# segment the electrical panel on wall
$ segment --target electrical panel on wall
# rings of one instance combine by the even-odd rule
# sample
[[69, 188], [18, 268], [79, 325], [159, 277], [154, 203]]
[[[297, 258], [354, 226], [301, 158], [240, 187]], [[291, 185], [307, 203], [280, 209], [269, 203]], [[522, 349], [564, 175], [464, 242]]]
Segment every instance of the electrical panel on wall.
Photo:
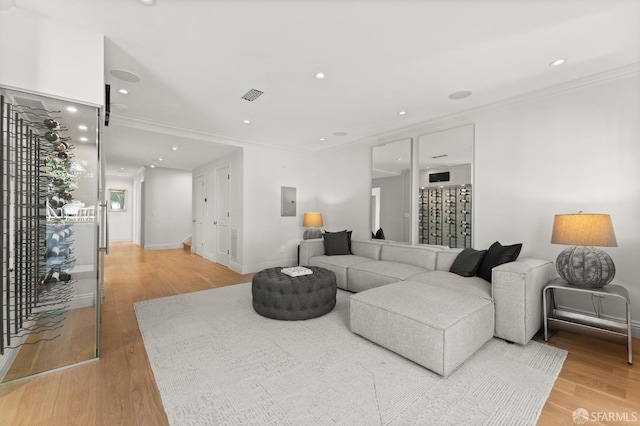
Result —
[[444, 245], [454, 248], [471, 248], [471, 185], [456, 185], [452, 186], [433, 187], [421, 189], [419, 197], [419, 236], [421, 244]]

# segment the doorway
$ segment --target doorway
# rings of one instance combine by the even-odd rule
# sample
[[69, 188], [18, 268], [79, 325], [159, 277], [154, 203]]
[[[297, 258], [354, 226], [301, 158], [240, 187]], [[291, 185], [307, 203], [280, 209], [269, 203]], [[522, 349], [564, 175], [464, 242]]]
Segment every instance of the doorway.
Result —
[[230, 218], [229, 205], [229, 192], [230, 180], [229, 167], [227, 166], [216, 169], [216, 203], [214, 223], [216, 236], [216, 262], [229, 267], [229, 222]]
[[200, 256], [203, 256], [204, 250], [204, 234], [205, 202], [205, 182], [204, 175], [195, 176], [194, 183], [194, 195], [195, 199], [194, 212], [194, 227], [192, 239], [192, 252]]

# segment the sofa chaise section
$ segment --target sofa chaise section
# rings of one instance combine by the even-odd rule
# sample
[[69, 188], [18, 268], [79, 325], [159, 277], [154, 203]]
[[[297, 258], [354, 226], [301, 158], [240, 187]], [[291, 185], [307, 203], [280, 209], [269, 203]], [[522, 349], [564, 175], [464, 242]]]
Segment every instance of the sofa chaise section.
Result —
[[401, 281], [352, 295], [350, 299], [350, 330], [443, 376], [447, 376], [494, 336], [494, 306], [491, 300], [443, 288], [437, 288], [427, 283], [408, 281]]

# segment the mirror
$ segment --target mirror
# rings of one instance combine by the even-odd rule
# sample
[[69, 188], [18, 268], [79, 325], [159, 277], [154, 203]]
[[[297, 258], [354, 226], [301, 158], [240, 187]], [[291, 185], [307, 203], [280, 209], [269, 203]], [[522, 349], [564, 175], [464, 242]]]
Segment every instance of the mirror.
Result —
[[371, 216], [372, 238], [385, 239], [393, 241], [410, 243], [411, 239], [411, 140], [406, 139], [372, 148], [372, 181]]
[[443, 245], [451, 247], [464, 248], [472, 247], [472, 166], [474, 135], [474, 124], [464, 126], [421, 136], [418, 138], [419, 164], [418, 243], [423, 244]]

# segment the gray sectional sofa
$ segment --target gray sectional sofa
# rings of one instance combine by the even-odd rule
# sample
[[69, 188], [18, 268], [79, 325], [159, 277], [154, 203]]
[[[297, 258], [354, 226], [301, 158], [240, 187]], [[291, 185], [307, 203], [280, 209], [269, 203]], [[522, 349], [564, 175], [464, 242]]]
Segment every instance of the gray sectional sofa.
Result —
[[462, 249], [452, 249], [442, 246], [416, 246], [392, 243], [380, 240], [362, 241], [352, 240], [350, 248], [352, 254], [327, 256], [322, 238], [302, 241], [300, 247], [300, 265], [325, 267], [335, 273], [338, 288], [356, 293], [350, 299], [350, 325], [352, 331], [446, 377], [493, 336], [519, 344], [526, 344], [540, 328], [542, 323], [542, 288], [557, 275], [552, 262], [530, 258], [524, 258], [492, 268], [492, 283], [476, 276], [464, 277], [448, 271]]

